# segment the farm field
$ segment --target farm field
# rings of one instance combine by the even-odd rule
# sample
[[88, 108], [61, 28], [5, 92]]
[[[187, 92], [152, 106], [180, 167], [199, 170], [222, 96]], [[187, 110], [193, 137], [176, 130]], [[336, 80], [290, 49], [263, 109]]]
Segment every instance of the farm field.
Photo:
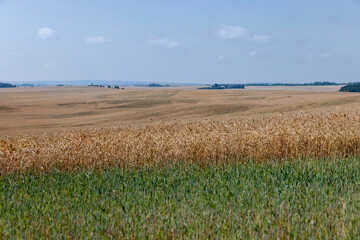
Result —
[[49, 238], [53, 239], [66, 238], [75, 239], [86, 238], [167, 239], [325, 239], [356, 239], [360, 233], [360, 162], [358, 158], [347, 158], [334, 161], [328, 159], [316, 160], [258, 163], [214, 165], [169, 165], [165, 167], [135, 168], [129, 167], [87, 171], [80, 170], [63, 173], [52, 171], [41, 174], [30, 172], [24, 172], [20, 175], [6, 174], [0, 176], [0, 238], [13, 238], [32, 239]]
[[360, 108], [359, 33], [360, 1], [266, 1], [140, 1], [48, 1], [40, 0], [18, 1], [0, 0], [0, 71], [0, 239], [277, 239], [360, 239]]
[[255, 87], [243, 90], [147, 89], [134, 89], [122, 90], [81, 87], [29, 88], [2, 90], [0, 96], [0, 238], [18, 237], [23, 238], [146, 238], [154, 239], [183, 238], [259, 238], [263, 239], [306, 238], [348, 239], [359, 235], [360, 203], [360, 95], [355, 93], [338, 93], [338, 87], [286, 88], [277, 89], [273, 88]]
[[306, 90], [293, 88], [278, 90], [224, 90], [152, 89], [121, 90], [83, 87], [54, 88], [35, 88], [11, 89], [0, 94], [2, 105], [0, 147], [0, 156], [1, 172], [21, 171], [25, 169], [49, 170], [55, 167], [66, 170], [81, 167], [89, 168], [125, 165], [130, 164], [134, 166], [155, 165], [173, 162], [202, 163], [232, 161], [263, 160], [307, 157], [316, 158], [355, 155], [360, 153], [360, 95], [355, 93], [338, 93], [335, 87], [324, 89], [314, 87]]
[[0, 89], [0, 133], [8, 135], [14, 133], [55, 130], [65, 130], [75, 128], [124, 126], [128, 124], [141, 123], [148, 123], [159, 121], [165, 122], [179, 120], [221, 119], [229, 117], [247, 116], [257, 114], [287, 112], [301, 110], [309, 110], [321, 107], [342, 107], [360, 102], [360, 95], [355, 93], [337, 93], [340, 86], [320, 87], [250, 87], [246, 90], [205, 90], [174, 88], [168, 89], [148, 89], [140, 88], [120, 90], [104, 88], [76, 87], [46, 87], [32, 88]]

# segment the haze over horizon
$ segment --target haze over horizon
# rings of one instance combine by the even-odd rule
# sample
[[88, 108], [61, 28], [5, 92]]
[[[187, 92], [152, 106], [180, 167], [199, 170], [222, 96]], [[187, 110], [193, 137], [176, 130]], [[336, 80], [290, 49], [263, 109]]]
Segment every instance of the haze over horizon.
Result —
[[107, 81], [121, 81], [183, 83], [249, 83], [262, 82], [299, 83], [320, 81], [343, 82], [351, 82], [360, 81], [360, 72], [357, 67], [360, 60], [360, 1], [356, 0], [280, 1], [240, 1], [188, 0], [173, 2], [163, 0], [143, 1], [101, 1], [67, 0], [59, 1], [37, 0], [0, 0], [0, 78], [0, 82], [62, 81], [89, 79], [97, 79]]

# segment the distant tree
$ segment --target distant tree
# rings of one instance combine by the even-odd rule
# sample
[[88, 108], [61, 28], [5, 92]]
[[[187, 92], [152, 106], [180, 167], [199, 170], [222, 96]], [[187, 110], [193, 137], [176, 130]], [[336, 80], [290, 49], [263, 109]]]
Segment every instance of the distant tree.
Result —
[[241, 84], [218, 84], [216, 83], [210, 87], [204, 87], [199, 89], [244, 89], [245, 87], [245, 85]]
[[118, 89], [119, 89], [119, 86], [116, 86], [113, 88]]
[[16, 86], [17, 85], [13, 85], [9, 83], [4, 83], [0, 82], [0, 88], [15, 88]]
[[33, 84], [25, 83], [20, 85], [22, 87], [34, 87], [34, 85]]
[[317, 81], [318, 82], [308, 83], [249, 83], [244, 85], [247, 86], [325, 86], [338, 85], [342, 85], [345, 83], [341, 83], [329, 82], [325, 81], [321, 82]]
[[324, 81], [322, 82], [315, 82], [311, 84], [315, 86], [319, 86], [328, 85], [326, 86], [335, 85], [339, 85], [337, 83], [333, 82]]
[[157, 83], [152, 83], [147, 86], [152, 87], [161, 87], [163, 86]]
[[360, 92], [360, 83], [351, 83], [353, 84], [349, 84], [343, 87], [338, 91], [340, 92]]

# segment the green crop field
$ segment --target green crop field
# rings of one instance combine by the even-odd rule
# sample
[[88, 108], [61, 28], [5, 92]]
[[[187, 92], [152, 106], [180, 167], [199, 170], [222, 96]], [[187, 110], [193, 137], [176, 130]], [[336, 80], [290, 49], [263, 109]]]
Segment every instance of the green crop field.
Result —
[[16, 173], [5, 173], [0, 176], [0, 238], [22, 238], [27, 239], [50, 238], [161, 238], [187, 238], [191, 239], [222, 238], [230, 239], [249, 238], [271, 238], [311, 239], [357, 238], [360, 234], [360, 158], [349, 157], [344, 159], [305, 160], [253, 163], [237, 163], [197, 165], [192, 164], [144, 167], [126, 167], [101, 170], [73, 170], [65, 173], [54, 170], [42, 173], [27, 171]]

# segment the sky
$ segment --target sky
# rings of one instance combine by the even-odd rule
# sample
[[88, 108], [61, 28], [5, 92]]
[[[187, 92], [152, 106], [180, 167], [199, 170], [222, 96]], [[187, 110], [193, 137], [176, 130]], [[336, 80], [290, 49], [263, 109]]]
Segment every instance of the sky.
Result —
[[131, 81], [189, 83], [299, 83], [319, 81], [346, 82], [360, 81], [360, 0], [222, 0], [150, 0], [8, 0], [0, 0], [0, 82], [63, 81], [92, 79], [110, 81]]

